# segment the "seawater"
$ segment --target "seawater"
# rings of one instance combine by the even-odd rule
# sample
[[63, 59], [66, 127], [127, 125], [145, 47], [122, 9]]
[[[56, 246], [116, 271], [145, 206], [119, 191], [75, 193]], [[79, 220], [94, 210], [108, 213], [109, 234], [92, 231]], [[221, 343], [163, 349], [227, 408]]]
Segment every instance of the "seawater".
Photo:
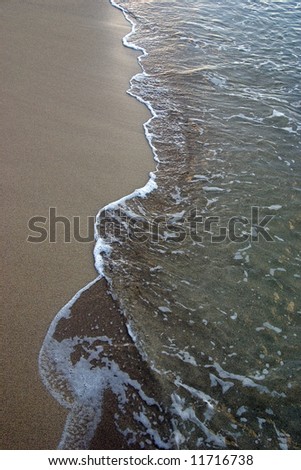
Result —
[[[162, 388], [162, 404], [170, 424], [168, 433], [160, 436], [160, 422], [150, 422], [145, 410], [155, 404], [144, 394], [144, 408], [135, 419], [144, 425], [148, 437], [157, 447], [172, 448], [300, 449], [301, 431], [301, 325], [300, 284], [301, 246], [300, 240], [301, 162], [301, 82], [300, 78], [301, 36], [301, 3], [238, 0], [216, 1], [186, 0], [164, 1], [111, 1], [122, 10], [132, 26], [132, 31], [124, 40], [125, 45], [140, 50], [141, 73], [132, 78], [129, 93], [148, 106], [153, 116], [144, 126], [158, 166], [145, 187], [102, 209], [97, 216], [95, 262], [101, 277], [105, 276], [126, 320], [129, 331], [141, 355], [151, 368]], [[86, 341], [86, 355], [75, 366], [82, 371], [72, 376], [73, 382], [84, 376], [91, 386], [85, 400], [100, 400], [108, 369], [91, 367], [96, 351], [87, 352], [88, 338], [83, 336], [66, 342], [64, 351], [70, 354], [80, 341]], [[54, 348], [51, 329], [41, 354], [41, 369], [44, 379], [50, 372], [43, 357]], [[119, 390], [129, 388], [130, 378], [123, 378], [115, 367]], [[136, 431], [125, 428], [122, 432], [140, 444]], [[110, 342], [110, 338], [102, 337], [103, 344]], [[68, 316], [68, 305], [61, 314]], [[102, 417], [94, 413], [92, 421]]]

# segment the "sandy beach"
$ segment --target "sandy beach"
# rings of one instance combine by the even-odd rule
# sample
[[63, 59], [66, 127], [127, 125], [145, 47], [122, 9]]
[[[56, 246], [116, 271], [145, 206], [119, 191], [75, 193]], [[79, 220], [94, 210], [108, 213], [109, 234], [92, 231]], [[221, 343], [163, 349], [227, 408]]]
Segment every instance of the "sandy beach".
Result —
[[49, 325], [59, 309], [82, 287], [95, 277], [92, 253], [93, 243], [63, 242], [63, 231], [59, 229], [56, 243], [27, 243], [28, 221], [35, 216], [48, 217], [49, 207], [55, 207], [58, 215], [70, 218], [79, 215], [83, 234], [86, 230], [86, 217], [95, 215], [102, 206], [144, 185], [153, 166], [152, 154], [144, 135], [142, 124], [149, 118], [149, 110], [126, 94], [130, 78], [140, 70], [136, 60], [137, 54], [122, 45], [121, 38], [131, 30], [121, 12], [111, 6], [108, 0], [1, 0], [1, 44], [2, 66], [1, 93], [1, 201], [2, 213], [1, 236], [1, 386], [2, 392], [1, 449], [55, 449], [59, 441], [67, 413], [47, 392], [41, 382], [38, 371], [38, 355]]

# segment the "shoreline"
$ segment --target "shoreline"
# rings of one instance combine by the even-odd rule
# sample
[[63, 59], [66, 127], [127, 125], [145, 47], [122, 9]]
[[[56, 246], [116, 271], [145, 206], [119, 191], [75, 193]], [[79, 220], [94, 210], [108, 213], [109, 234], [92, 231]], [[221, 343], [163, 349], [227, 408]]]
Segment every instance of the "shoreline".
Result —
[[[98, 225], [101, 225], [103, 214], [130, 200], [145, 197], [157, 189], [156, 176], [158, 166], [149, 174], [149, 178], [145, 185], [101, 208], [97, 214], [94, 229], [95, 235], [94, 260], [99, 276], [77, 292], [73, 298], [57, 313], [47, 333], [39, 355], [40, 374], [46, 388], [62, 406], [69, 410], [61, 440], [58, 449], [118, 450], [171, 448], [172, 420], [164, 399], [161, 381], [148, 364], [136, 343], [131, 324], [127, 323], [127, 316], [112, 291], [111, 282], [104, 269], [105, 263], [102, 254], [108, 255], [111, 248], [98, 232]], [[156, 151], [147, 127], [157, 115], [149, 102], [143, 100], [132, 91], [132, 80], [146, 73], [140, 59], [146, 56], [148, 52], [128, 40], [135, 31], [136, 23], [131, 19], [126, 10], [110, 0], [112, 6], [118, 8], [133, 28], [123, 39], [124, 46], [143, 53], [136, 57], [142, 71], [131, 78], [128, 94], [146, 106], [152, 116], [143, 125], [146, 139], [151, 149], [154, 162], [160, 163]], [[150, 418], [159, 421], [163, 437], [153, 430], [149, 421], [149, 429], [145, 431], [147, 417], [138, 424], [137, 419], [137, 409], [143, 416], [145, 412], [145, 405], [150, 406]], [[116, 417], [121, 414], [123, 423], [135, 430], [136, 437], [132, 439], [126, 438]], [[126, 401], [130, 406], [120, 405], [123, 394], [128, 395], [127, 388], [136, 388], [137, 397], [132, 390]], [[95, 357], [90, 364], [87, 358], [91, 351]], [[117, 391], [119, 386], [124, 387], [123, 393]], [[85, 395], [90, 388], [93, 393], [88, 392], [88, 401]], [[59, 361], [53, 361], [52, 357], [58, 357]], [[99, 346], [101, 352], [94, 354]], [[116, 376], [119, 382], [116, 390]], [[149, 434], [152, 439], [144, 439]], [[110, 313], [104, 317], [103, 312]], [[104, 347], [99, 345], [108, 342]], [[80, 373], [80, 381], [76, 375]]]
[[88, 2], [74, 1], [71, 7], [60, 3], [13, 1], [3, 7], [3, 48], [5, 52], [4, 101], [4, 163], [4, 215], [7, 222], [2, 234], [2, 246], [6, 255], [2, 264], [3, 276], [7, 279], [5, 285], [1, 286], [4, 309], [3, 314], [5, 337], [2, 341], [2, 356], [5, 360], [4, 373], [5, 395], [1, 445], [2, 449], [54, 449], [59, 441], [67, 413], [47, 393], [40, 381], [37, 364], [39, 351], [49, 325], [58, 310], [81, 288], [95, 277], [92, 259], [92, 244], [65, 243], [61, 240], [54, 244], [26, 244], [27, 220], [34, 215], [45, 215], [50, 206], [58, 207], [58, 214], [71, 218], [76, 214], [85, 219], [93, 214], [110, 201], [115, 200], [141, 186], [153, 164], [153, 157], [144, 135], [142, 125], [149, 117], [149, 110], [125, 94], [128, 87], [129, 79], [139, 71], [136, 54], [123, 46], [121, 40], [130, 29], [121, 13], [107, 1], [100, 3], [94, 0]]

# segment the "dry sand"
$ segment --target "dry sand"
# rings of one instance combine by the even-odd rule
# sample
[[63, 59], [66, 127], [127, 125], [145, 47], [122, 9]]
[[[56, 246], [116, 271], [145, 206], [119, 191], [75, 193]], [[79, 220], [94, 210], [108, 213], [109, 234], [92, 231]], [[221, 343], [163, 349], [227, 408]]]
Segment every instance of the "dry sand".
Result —
[[95, 215], [99, 208], [145, 184], [148, 172], [153, 168], [152, 156], [143, 132], [142, 124], [150, 117], [147, 109], [125, 93], [130, 77], [139, 71], [134, 52], [122, 46], [121, 39], [130, 29], [121, 12], [113, 8], [106, 0], [0, 0], [1, 17], [2, 85], [1, 96], [1, 205], [2, 209], [1, 242], [2, 255], [1, 262], [1, 397], [3, 397], [1, 423], [1, 449], [53, 449], [57, 446], [65, 420], [65, 411], [50, 397], [40, 381], [37, 364], [39, 351], [49, 324], [59, 309], [82, 287], [95, 277], [92, 254], [93, 244], [63, 243], [63, 231], [59, 230], [58, 243], [31, 244], [25, 241], [28, 235], [27, 221], [35, 215], [47, 217], [49, 207], [56, 207], [59, 214], [67, 217], [80, 216], [84, 233], [86, 217]]

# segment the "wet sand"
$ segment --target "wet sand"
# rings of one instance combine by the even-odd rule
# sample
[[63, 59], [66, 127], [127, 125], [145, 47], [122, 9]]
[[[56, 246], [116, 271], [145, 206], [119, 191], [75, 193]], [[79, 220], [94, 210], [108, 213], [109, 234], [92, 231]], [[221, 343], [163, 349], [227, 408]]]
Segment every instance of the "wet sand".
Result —
[[142, 125], [149, 117], [147, 109], [125, 93], [130, 77], [139, 71], [135, 52], [123, 47], [120, 39], [131, 29], [121, 12], [111, 6], [108, 0], [1, 0], [1, 22], [2, 87], [1, 94], [1, 201], [2, 213], [1, 236], [1, 370], [1, 449], [56, 449], [65, 421], [66, 413], [43, 387], [38, 372], [38, 354], [49, 325], [57, 312], [77, 291], [95, 277], [92, 253], [93, 243], [64, 243], [62, 225], [58, 230], [57, 243], [27, 243], [28, 221], [33, 216], [48, 216], [49, 207], [55, 207], [58, 214], [69, 218], [81, 216], [81, 233], [85, 234], [87, 217], [95, 215], [100, 207], [144, 185], [149, 171], [153, 169], [152, 155], [144, 135]]

